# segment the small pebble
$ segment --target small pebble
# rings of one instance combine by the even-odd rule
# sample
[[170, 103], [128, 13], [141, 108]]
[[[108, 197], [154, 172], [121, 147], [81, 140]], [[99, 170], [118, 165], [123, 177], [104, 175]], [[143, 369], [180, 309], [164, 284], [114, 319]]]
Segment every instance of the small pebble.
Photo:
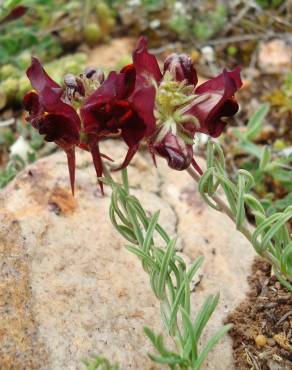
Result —
[[255, 342], [257, 346], [262, 347], [266, 345], [267, 343], [267, 338], [263, 335], [259, 334], [255, 339]]

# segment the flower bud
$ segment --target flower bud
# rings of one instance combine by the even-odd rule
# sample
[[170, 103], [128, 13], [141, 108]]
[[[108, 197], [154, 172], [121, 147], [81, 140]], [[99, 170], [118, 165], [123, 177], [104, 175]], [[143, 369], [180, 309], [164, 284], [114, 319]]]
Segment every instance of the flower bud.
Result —
[[164, 65], [164, 74], [167, 70], [171, 72], [173, 76], [177, 81], [181, 81], [186, 80], [188, 84], [192, 85], [196, 85], [198, 80], [197, 75], [192, 63], [191, 59], [185, 54], [176, 54], [174, 53], [172, 54], [166, 58]]
[[93, 77], [92, 76], [96, 73], [96, 68], [91, 66], [89, 67], [87, 67], [84, 72], [85, 77], [89, 79]]
[[77, 92], [82, 96], [84, 97], [85, 95], [85, 89], [83, 80], [81, 78], [77, 77], [76, 80], [77, 85], [76, 92]]
[[90, 66], [92, 67], [87, 67], [84, 72], [85, 77], [88, 79], [96, 80], [97, 81], [101, 84], [104, 80], [105, 79], [104, 72], [100, 69], [95, 69], [97, 68]]
[[64, 82], [66, 87], [67, 93], [67, 95], [69, 99], [74, 98], [76, 92], [81, 96], [85, 96], [85, 89], [84, 84], [81, 78], [77, 77], [76, 77], [72, 74], [66, 74], [64, 78]]
[[97, 69], [96, 72], [96, 79], [98, 80], [100, 84], [104, 82], [105, 78], [104, 72], [100, 69]]
[[76, 79], [74, 75], [72, 74], [66, 74], [64, 78], [64, 82], [66, 86], [67, 87], [73, 89], [75, 89], [77, 86]]
[[149, 142], [149, 149], [152, 154], [157, 155], [166, 159], [170, 168], [174, 169], [179, 171], [187, 169], [190, 165], [192, 161], [193, 155], [193, 149], [192, 144], [188, 144], [180, 137], [175, 135], [170, 131], [167, 132], [161, 140], [159, 140], [159, 136], [161, 136], [161, 129]]

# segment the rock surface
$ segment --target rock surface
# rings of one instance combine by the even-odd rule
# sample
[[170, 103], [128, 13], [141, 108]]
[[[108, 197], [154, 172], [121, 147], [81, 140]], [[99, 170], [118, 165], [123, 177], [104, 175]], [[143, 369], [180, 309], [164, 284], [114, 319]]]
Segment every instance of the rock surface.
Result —
[[[158, 304], [150, 289], [147, 275], [143, 271], [138, 260], [124, 248], [125, 242], [111, 226], [108, 215], [109, 188], [105, 197], [101, 197], [96, 185], [96, 179], [89, 155], [78, 152], [77, 157], [76, 192], [75, 199], [71, 196], [64, 153], [58, 153], [41, 160], [27, 168], [0, 194], [0, 252], [1, 272], [0, 295], [0, 357], [1, 369], [23, 369], [72, 370], [85, 368], [81, 360], [97, 353], [119, 363], [122, 370], [154, 370], [163, 368], [152, 363], [146, 355], [152, 348], [143, 332], [143, 326], [148, 326], [157, 332], [162, 331]], [[176, 172], [169, 170], [163, 161], [158, 161], [158, 171], [154, 168], [148, 155], [141, 153], [134, 160], [129, 169], [129, 176], [136, 195], [149, 212], [161, 209], [160, 223], [173, 235], [179, 234], [178, 247], [186, 260], [191, 261], [202, 253], [205, 257], [205, 262], [201, 271], [202, 279], [192, 295], [193, 311], [197, 312], [200, 305], [208, 294], [221, 293], [221, 299], [204, 336], [204, 341], [221, 325], [223, 320], [244, 296], [248, 288], [246, 280], [254, 254], [251, 247], [236, 230], [228, 218], [207, 207], [201, 200], [194, 184], [186, 172]], [[210, 370], [233, 370], [231, 341], [227, 335], [211, 353], [202, 368]], [[104, 152], [115, 157], [124, 155], [126, 149], [116, 141], [110, 140], [104, 143]]]
[[110, 44], [102, 44], [97, 46], [91, 50], [88, 56], [87, 64], [99, 67], [112, 67], [116, 65], [121, 63], [121, 60], [127, 60], [131, 55], [136, 42], [136, 40], [128, 37], [124, 37], [122, 38], [116, 38], [112, 39]]
[[268, 42], [262, 42], [260, 45], [258, 57], [258, 64], [261, 70], [266, 73], [283, 73], [283, 71], [287, 71], [291, 70], [292, 66], [292, 48], [291, 44], [280, 39], [275, 39]]

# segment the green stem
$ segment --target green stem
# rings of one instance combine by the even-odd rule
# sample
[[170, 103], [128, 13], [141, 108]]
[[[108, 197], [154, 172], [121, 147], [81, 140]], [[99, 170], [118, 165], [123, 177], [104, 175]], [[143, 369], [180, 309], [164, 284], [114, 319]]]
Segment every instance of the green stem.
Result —
[[125, 168], [121, 171], [122, 175], [122, 179], [124, 188], [127, 193], [129, 193], [129, 184], [128, 177], [127, 168]]

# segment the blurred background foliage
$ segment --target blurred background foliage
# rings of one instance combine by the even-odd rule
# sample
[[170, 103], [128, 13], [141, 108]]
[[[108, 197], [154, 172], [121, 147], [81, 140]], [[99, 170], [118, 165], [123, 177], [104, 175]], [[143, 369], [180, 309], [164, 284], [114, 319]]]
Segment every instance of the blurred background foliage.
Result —
[[[148, 36], [151, 50], [161, 61], [170, 52], [187, 52], [191, 57], [202, 81], [219, 73], [223, 67], [232, 68], [238, 65], [242, 66], [244, 85], [239, 94], [241, 110], [220, 139], [226, 151], [230, 174], [235, 176], [237, 168], [245, 168], [251, 170], [256, 180], [255, 192], [264, 198], [264, 206], [272, 213], [292, 203], [291, 189], [292, 179], [292, 132], [291, 128], [292, 108], [292, 0], [282, 0], [212, 0], [199, 1], [189, 0], [83, 0], [1, 0], [0, 6], [0, 187], [4, 186], [28, 163], [51, 152], [55, 147], [44, 143], [42, 138], [26, 125], [21, 105], [22, 98], [31, 85], [24, 74], [33, 55], [38, 56], [51, 76], [61, 84], [66, 73], [78, 74], [83, 71], [93, 53], [99, 54], [99, 45], [106, 44], [110, 48], [112, 39], [131, 38], [135, 40], [141, 33]], [[4, 22], [12, 10], [20, 6], [26, 7], [26, 12], [20, 18]], [[196, 154], [204, 156], [205, 139], [202, 135], [197, 141]], [[117, 62], [117, 69], [130, 60], [130, 55]]]

